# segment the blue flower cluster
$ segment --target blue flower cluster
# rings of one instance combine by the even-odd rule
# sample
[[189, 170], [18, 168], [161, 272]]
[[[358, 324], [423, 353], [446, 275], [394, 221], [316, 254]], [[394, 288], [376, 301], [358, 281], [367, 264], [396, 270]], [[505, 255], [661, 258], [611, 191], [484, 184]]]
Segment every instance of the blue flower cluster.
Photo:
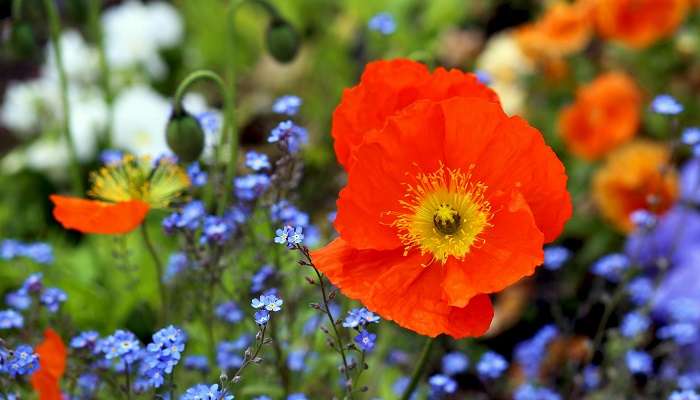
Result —
[[383, 35], [388, 35], [393, 34], [396, 30], [396, 22], [392, 14], [386, 12], [382, 12], [373, 16], [368, 22], [368, 28], [373, 31], [379, 32]]
[[553, 325], [547, 325], [543, 327], [530, 339], [520, 343], [515, 347], [514, 354], [514, 358], [523, 369], [525, 376], [529, 379], [535, 378], [540, 368], [541, 363], [546, 354], [547, 349], [549, 345], [558, 335], [558, 329]]
[[185, 346], [186, 336], [182, 330], [171, 325], [155, 333], [152, 338], [153, 342], [147, 345], [146, 350], [141, 362], [141, 366], [140, 375], [146, 379], [151, 386], [157, 388], [163, 385], [165, 376], [173, 373], [173, 368], [178, 364]]
[[113, 360], [122, 362], [128, 365], [134, 364], [136, 362], [141, 358], [141, 344], [133, 333], [125, 330], [117, 330], [111, 335], [101, 340], [98, 345], [100, 350], [104, 355], [106, 360], [113, 361]]
[[270, 318], [270, 312], [276, 312], [280, 311], [283, 304], [283, 300], [279, 298], [274, 294], [264, 294], [257, 298], [252, 299], [251, 305], [254, 309], [258, 309], [260, 311], [255, 312], [254, 317], [255, 322], [260, 326], [266, 325]]
[[282, 228], [276, 230], [276, 235], [274, 239], [275, 243], [287, 245], [286, 246], [291, 249], [294, 248], [298, 245], [302, 245], [304, 237], [303, 232], [303, 228], [299, 226], [295, 227], [289, 226], [291, 225], [287, 225]]
[[39, 357], [29, 345], [19, 345], [13, 350], [8, 350], [0, 347], [0, 373], [7, 374], [14, 378], [14, 377], [24, 375], [30, 375], [39, 368]]
[[214, 384], [210, 386], [199, 384], [186, 390], [184, 394], [180, 398], [180, 400], [233, 400], [234, 396], [229, 393], [226, 389], [220, 388], [218, 384]]
[[272, 106], [272, 112], [279, 114], [284, 114], [290, 116], [294, 116], [299, 112], [301, 107], [303, 103], [302, 99], [297, 96], [293, 95], [285, 95], [280, 97], [275, 100]]
[[287, 121], [280, 122], [270, 133], [267, 140], [270, 143], [277, 143], [285, 150], [291, 154], [297, 153], [301, 150], [301, 146], [308, 142], [308, 133], [306, 129], [297, 125], [292, 120], [285, 120]]
[[8, 261], [20, 257], [24, 257], [30, 259], [39, 264], [52, 264], [54, 260], [53, 248], [49, 244], [41, 242], [26, 243], [11, 239], [5, 239], [0, 244], [0, 259]]

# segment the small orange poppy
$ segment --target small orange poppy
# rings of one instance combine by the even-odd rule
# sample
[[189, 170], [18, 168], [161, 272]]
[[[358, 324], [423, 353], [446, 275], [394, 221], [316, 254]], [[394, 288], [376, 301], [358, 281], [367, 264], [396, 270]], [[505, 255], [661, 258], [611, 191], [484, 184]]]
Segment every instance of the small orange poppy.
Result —
[[55, 219], [61, 223], [64, 228], [77, 230], [84, 233], [107, 234], [120, 234], [127, 233], [137, 228], [145, 218], [149, 210], [149, 205], [142, 201], [137, 200], [115, 203], [109, 203], [101, 201], [55, 195], [49, 196], [55, 207], [53, 213]]
[[635, 228], [629, 216], [635, 211], [643, 209], [659, 214], [664, 212], [672, 205], [678, 194], [678, 180], [676, 172], [667, 166], [671, 153], [666, 146], [648, 141], [638, 141], [629, 144], [612, 153], [603, 167], [596, 172], [593, 181], [593, 196], [602, 214], [620, 230], [624, 232], [629, 232]]
[[578, 89], [575, 102], [563, 110], [559, 119], [559, 132], [571, 152], [586, 159], [591, 160], [597, 159], [616, 147], [626, 142], [635, 135], [640, 122], [641, 94], [637, 86], [632, 79], [623, 73], [612, 72], [601, 75], [592, 82]]
[[143, 222], [150, 208], [164, 208], [189, 185], [189, 177], [172, 159], [162, 158], [154, 164], [145, 158], [137, 159], [131, 156], [126, 156], [119, 162], [110, 164], [91, 176], [93, 186], [89, 194], [99, 200], [93, 200], [55, 195], [49, 196], [54, 205], [53, 215], [55, 219], [61, 223], [64, 228], [77, 230], [83, 233], [106, 234], [120, 234], [127, 233], [137, 228]]
[[620, 41], [631, 47], [638, 48], [646, 47], [658, 40], [673, 34], [686, 17], [690, 5], [689, 0], [598, 0], [596, 4], [596, 21], [599, 32], [604, 37]]
[[520, 45], [526, 53], [535, 58], [559, 58], [583, 50], [591, 39], [593, 30], [592, 5], [589, 0], [580, 0], [570, 4], [563, 1], [559, 1], [550, 6], [539, 20], [521, 27], [516, 32], [516, 37]]
[[[315, 265], [348, 296], [359, 300], [368, 308], [408, 329], [430, 336], [446, 333], [456, 338], [482, 335], [489, 327], [494, 312], [487, 294], [499, 291], [533, 272], [543, 259], [542, 244], [556, 239], [571, 214], [571, 204], [563, 166], [538, 132], [519, 117], [508, 117], [498, 103], [480, 96], [485, 89], [475, 88], [474, 93], [448, 99], [418, 101], [387, 119], [383, 126], [365, 133], [363, 141], [351, 155], [355, 160], [348, 174], [348, 184], [340, 193], [335, 227], [341, 237], [311, 255]], [[376, 107], [371, 97], [355, 107], [371, 110]]]
[[474, 96], [498, 102], [498, 97], [495, 92], [479, 82], [474, 74], [463, 72], [455, 69], [449, 70], [438, 68], [431, 74], [424, 64], [397, 58], [396, 60], [371, 62], [366, 67], [358, 85], [344, 91], [341, 102], [333, 114], [332, 131], [336, 156], [339, 162], [348, 171], [352, 163], [351, 154], [369, 132], [383, 128], [387, 118], [399, 112], [416, 101], [423, 99], [440, 100], [458, 96]]
[[61, 400], [62, 396], [60, 388], [60, 380], [65, 371], [66, 365], [66, 348], [60, 336], [53, 330], [49, 328], [44, 333], [45, 338], [43, 342], [37, 346], [36, 351], [39, 356], [40, 368], [31, 376], [31, 382], [32, 386], [39, 395], [39, 400]]

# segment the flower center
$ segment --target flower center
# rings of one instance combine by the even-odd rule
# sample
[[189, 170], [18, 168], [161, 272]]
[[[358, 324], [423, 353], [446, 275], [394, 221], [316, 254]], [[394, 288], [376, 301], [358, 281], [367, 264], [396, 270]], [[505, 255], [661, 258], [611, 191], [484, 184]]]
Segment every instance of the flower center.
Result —
[[436, 229], [441, 233], [445, 235], [452, 235], [457, 232], [461, 224], [461, 217], [457, 211], [448, 204], [442, 204], [439, 205], [433, 216], [433, 222]]
[[406, 198], [400, 202], [404, 210], [397, 213], [393, 225], [398, 228], [399, 236], [405, 248], [405, 253], [416, 247], [423, 254], [431, 254], [434, 260], [445, 263], [449, 255], [462, 260], [473, 246], [481, 245], [482, 240], [479, 236], [490, 224], [491, 215], [490, 204], [484, 197], [486, 186], [481, 183], [471, 181], [471, 172], [464, 173], [460, 170], [452, 170], [442, 167], [432, 174], [418, 174], [416, 184], [407, 186]]
[[91, 174], [92, 187], [88, 194], [99, 199], [112, 202], [120, 202], [134, 200], [144, 201], [154, 208], [166, 208], [178, 195], [191, 184], [185, 171], [172, 160], [165, 157], [154, 163], [147, 157], [137, 158], [127, 154], [121, 161], [104, 167], [97, 172]]

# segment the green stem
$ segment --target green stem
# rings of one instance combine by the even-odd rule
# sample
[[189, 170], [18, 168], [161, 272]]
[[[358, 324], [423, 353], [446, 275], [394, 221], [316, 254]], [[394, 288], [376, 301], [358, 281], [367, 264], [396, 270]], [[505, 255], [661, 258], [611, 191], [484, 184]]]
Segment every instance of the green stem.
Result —
[[44, 0], [44, 6], [48, 15], [50, 30], [50, 40], [54, 50], [55, 61], [58, 72], [61, 95], [63, 129], [70, 160], [70, 167], [74, 193], [83, 194], [83, 188], [81, 174], [74, 143], [70, 130], [70, 108], [68, 94], [68, 85], [66, 73], [62, 58], [62, 50], [59, 41], [59, 37], [61, 29], [61, 24], [57, 9], [53, 0]]
[[161, 317], [161, 324], [167, 321], [168, 308], [166, 287], [162, 279], [163, 275], [163, 265], [157, 252], [149, 236], [146, 223], [141, 224], [141, 231], [143, 240], [154, 262], [156, 268], [157, 280], [160, 294], [161, 306], [160, 319]]
[[419, 359], [418, 363], [415, 368], [408, 386], [406, 388], [400, 400], [406, 400], [410, 399], [416, 388], [422, 376], [425, 372], [425, 369], [427, 365], [432, 348], [437, 338], [432, 338], [428, 337], [426, 340]]
[[232, 0], [229, 7], [226, 23], [227, 23], [227, 35], [228, 39], [225, 51], [226, 56], [225, 73], [226, 83], [224, 92], [228, 101], [224, 110], [224, 118], [219, 147], [223, 149], [228, 139], [229, 145], [229, 157], [225, 172], [223, 185], [224, 189], [219, 199], [217, 208], [217, 212], [220, 216], [224, 211], [231, 195], [234, 177], [238, 160], [238, 137], [235, 107], [236, 83], [235, 50], [234, 44], [235, 40], [234, 14], [242, 0]]
[[100, 18], [101, 6], [101, 0], [91, 0], [88, 15], [90, 28], [98, 50], [100, 74], [100, 83], [108, 110], [106, 130], [106, 146], [110, 148], [112, 141], [113, 105], [114, 95], [111, 86], [109, 65], [108, 65], [104, 43], [104, 36]]
[[22, 0], [13, 0], [12, 5], [12, 18], [16, 21], [20, 20], [21, 19], [22, 11]]
[[126, 389], [125, 387], [126, 392], [126, 396], [128, 400], [131, 400], [132, 396], [131, 395], [131, 384], [129, 363], [125, 363], [125, 377]]
[[[173, 114], [177, 115], [182, 112], [182, 100], [189, 87], [201, 80], [209, 80], [215, 83], [224, 99], [224, 110], [231, 109], [231, 98], [227, 92], [226, 85], [221, 77], [213, 71], [207, 70], [199, 70], [191, 73], [182, 81], [176, 90], [173, 101]], [[204, 200], [205, 204], [210, 205], [214, 196], [214, 187], [217, 181], [212, 177], [209, 181], [204, 194]], [[214, 151], [214, 165], [218, 165], [218, 152]], [[226, 132], [226, 122], [227, 118], [225, 116], [224, 125], [224, 129], [222, 132]], [[222, 133], [222, 137], [226, 136]]]

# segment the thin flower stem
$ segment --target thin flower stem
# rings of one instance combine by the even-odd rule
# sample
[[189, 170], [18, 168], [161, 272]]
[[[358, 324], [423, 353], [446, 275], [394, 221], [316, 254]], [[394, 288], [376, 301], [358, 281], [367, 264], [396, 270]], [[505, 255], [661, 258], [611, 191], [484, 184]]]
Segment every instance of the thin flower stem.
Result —
[[106, 55], [103, 30], [100, 17], [102, 2], [101, 0], [90, 0], [90, 4], [88, 12], [89, 24], [92, 35], [97, 45], [100, 71], [100, 83], [107, 108], [107, 115], [106, 134], [105, 136], [107, 148], [111, 146], [112, 140], [113, 107], [114, 94], [111, 87], [110, 78], [110, 71]]
[[228, 139], [229, 145], [229, 157], [225, 172], [223, 185], [224, 189], [219, 199], [217, 207], [217, 214], [222, 215], [232, 193], [233, 180], [235, 176], [236, 168], [238, 161], [238, 136], [235, 107], [236, 85], [235, 46], [235, 32], [234, 17], [235, 13], [242, 0], [231, 0], [227, 16], [227, 37], [225, 49], [226, 61], [225, 77], [226, 83], [223, 90], [225, 97], [224, 114], [224, 118], [220, 140], [219, 148], [223, 149]]
[[125, 380], [126, 388], [125, 386], [126, 396], [128, 400], [132, 399], [131, 392], [131, 385], [130, 372], [129, 363], [125, 363]]
[[12, 5], [12, 18], [16, 21], [20, 19], [21, 19], [22, 9], [22, 0], [13, 0]]
[[83, 187], [79, 164], [77, 158], [77, 154], [70, 128], [70, 108], [68, 94], [68, 85], [66, 73], [62, 57], [62, 50], [59, 41], [59, 37], [61, 29], [61, 24], [57, 8], [53, 0], [43, 0], [44, 6], [47, 13], [49, 21], [50, 41], [54, 50], [54, 58], [58, 72], [61, 97], [63, 131], [69, 156], [71, 174], [74, 193], [83, 194]]
[[141, 231], [143, 240], [153, 260], [155, 265], [160, 296], [161, 302], [161, 310], [160, 314], [161, 322], [163, 323], [167, 321], [168, 308], [166, 288], [162, 278], [163, 276], [163, 266], [159, 256], [149, 236], [146, 224], [144, 222], [141, 226]]
[[245, 358], [243, 363], [235, 373], [233, 378], [233, 382], [236, 383], [240, 380], [243, 370], [252, 362], [257, 358], [262, 348], [265, 343], [265, 336], [267, 328], [267, 324], [262, 327], [262, 328], [259, 332], [259, 337], [260, 338], [256, 337], [257, 342], [256, 347], [252, 354], [249, 353], [250, 347], [246, 352], [244, 356]]
[[305, 261], [308, 266], [312, 267], [316, 274], [322, 294], [323, 305], [324, 311], [328, 318], [334, 333], [337, 347], [343, 363], [343, 371], [346, 379], [345, 386], [348, 398], [352, 399], [352, 388], [353, 382], [350, 373], [349, 364], [345, 353], [345, 349], [342, 337], [338, 331], [336, 322], [331, 312], [327, 291], [323, 277], [319, 270], [314, 265], [307, 248], [299, 246], [297, 247], [304, 256], [306, 260]]
[[437, 338], [428, 337], [426, 340], [423, 348], [417, 365], [412, 374], [411, 379], [408, 385], [402, 395], [401, 400], [406, 400], [410, 399], [416, 388], [422, 376], [425, 372], [425, 369], [427, 365], [432, 348]]
[[[176, 90], [173, 100], [173, 114], [178, 114], [182, 112], [182, 100], [189, 87], [201, 80], [210, 80], [216, 84], [224, 101], [224, 118], [222, 132], [222, 144], [228, 130], [228, 122], [232, 107], [232, 96], [227, 89], [227, 85], [218, 73], [208, 70], [198, 70], [189, 74], [180, 84]], [[210, 205], [214, 196], [215, 185], [217, 184], [217, 180], [213, 176], [209, 181], [204, 194], [204, 200], [205, 204]], [[217, 207], [217, 211], [219, 215], [223, 214], [227, 200], [222, 197]], [[215, 168], [218, 164], [219, 156], [218, 151], [214, 151], [214, 163]], [[223, 190], [226, 193], [230, 190]]]

